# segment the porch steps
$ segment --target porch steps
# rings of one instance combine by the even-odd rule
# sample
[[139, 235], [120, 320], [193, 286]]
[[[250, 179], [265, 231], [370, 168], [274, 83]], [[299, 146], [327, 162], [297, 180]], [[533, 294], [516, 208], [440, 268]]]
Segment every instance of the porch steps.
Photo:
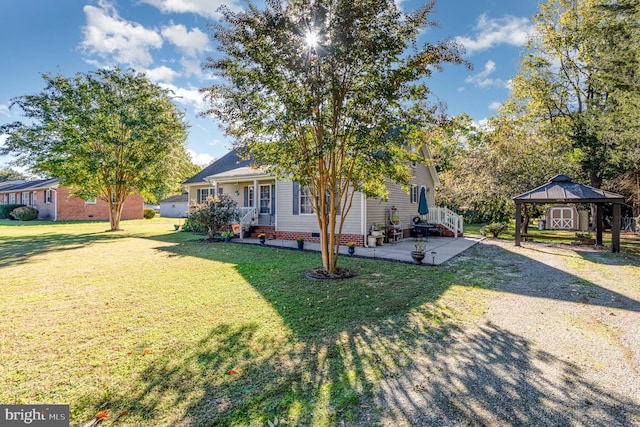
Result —
[[250, 235], [251, 238], [257, 238], [259, 234], [263, 233], [267, 236], [265, 237], [269, 240], [273, 240], [276, 239], [275, 227], [273, 226], [255, 226], [254, 230]]

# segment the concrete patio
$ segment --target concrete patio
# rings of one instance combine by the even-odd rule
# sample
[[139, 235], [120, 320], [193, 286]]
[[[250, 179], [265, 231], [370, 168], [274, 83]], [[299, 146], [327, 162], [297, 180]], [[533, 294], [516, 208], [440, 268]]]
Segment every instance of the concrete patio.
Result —
[[[430, 237], [425, 240], [425, 251], [426, 255], [422, 265], [439, 265], [445, 262], [484, 239], [482, 236], [466, 236], [457, 238], [447, 237]], [[401, 262], [413, 263], [410, 252], [414, 250], [414, 245], [416, 238], [407, 238], [395, 243], [388, 243], [381, 246], [371, 247], [356, 247], [354, 256]], [[274, 239], [265, 241], [265, 246], [295, 249], [297, 246], [297, 241]], [[305, 241], [304, 246], [304, 250], [317, 252], [321, 251], [319, 243]], [[249, 244], [259, 244], [259, 240], [255, 238], [233, 239], [235, 243]], [[340, 247], [341, 255], [348, 256], [346, 244]]]

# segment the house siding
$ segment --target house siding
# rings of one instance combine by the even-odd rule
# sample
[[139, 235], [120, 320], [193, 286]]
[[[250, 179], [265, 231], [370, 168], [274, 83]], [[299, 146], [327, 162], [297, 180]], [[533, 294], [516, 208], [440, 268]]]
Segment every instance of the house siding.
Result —
[[[387, 179], [386, 184], [388, 192], [388, 201], [383, 201], [379, 198], [371, 198], [367, 200], [367, 216], [366, 225], [368, 232], [374, 224], [384, 224], [386, 228], [389, 224], [389, 212], [392, 206], [395, 206], [398, 217], [406, 235], [411, 231], [413, 218], [418, 215], [418, 203], [411, 203], [410, 195], [408, 191], [403, 190], [401, 186]], [[429, 206], [435, 206], [435, 189], [434, 180], [426, 165], [418, 164], [414, 170], [414, 176], [410, 183], [427, 188], [427, 201]]]
[[[293, 214], [293, 182], [282, 182], [278, 181], [276, 188], [277, 208], [277, 221], [276, 228], [278, 238], [285, 239], [293, 239], [299, 235], [310, 241], [319, 241], [319, 237], [313, 237], [313, 233], [318, 233], [318, 222], [315, 214]], [[355, 241], [362, 246], [364, 239], [361, 230], [361, 200], [360, 193], [356, 193], [354, 197], [353, 204], [346, 218], [343, 228], [343, 234], [341, 243], [344, 244], [349, 241]]]

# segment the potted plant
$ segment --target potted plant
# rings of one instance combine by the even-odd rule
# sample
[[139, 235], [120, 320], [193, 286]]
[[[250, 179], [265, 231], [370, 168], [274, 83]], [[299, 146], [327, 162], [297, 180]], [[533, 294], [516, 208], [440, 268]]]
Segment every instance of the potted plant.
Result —
[[371, 235], [374, 236], [378, 237], [383, 235], [384, 224], [373, 224], [372, 228]]
[[261, 233], [259, 234], [258, 235], [259, 241], [261, 245], [265, 245], [266, 235], [265, 233]]
[[225, 242], [229, 242], [234, 235], [235, 234], [231, 231], [221, 232], [221, 237], [223, 238]]
[[393, 225], [398, 225], [399, 221], [399, 217], [397, 216], [392, 216], [391, 219], [391, 223], [392, 221]]
[[425, 241], [421, 240], [416, 240], [415, 245], [414, 243], [415, 250], [410, 252], [415, 264], [422, 264], [422, 260], [423, 260], [426, 254], [425, 253]]
[[296, 236], [296, 240], [298, 249], [301, 250], [304, 248], [304, 238], [301, 236]]
[[180, 224], [174, 224], [174, 227], [175, 231], [179, 231], [180, 227]]
[[355, 255], [354, 254], [356, 245], [358, 245], [356, 244], [357, 243], [352, 241], [347, 243], [348, 250], [348, 254], [351, 256]]

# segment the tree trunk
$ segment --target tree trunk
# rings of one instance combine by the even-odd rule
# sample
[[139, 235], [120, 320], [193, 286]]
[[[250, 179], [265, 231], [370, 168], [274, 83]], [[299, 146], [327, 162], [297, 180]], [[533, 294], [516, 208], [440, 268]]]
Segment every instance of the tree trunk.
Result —
[[121, 216], [124, 200], [119, 200], [116, 198], [115, 202], [109, 200], [110, 208], [109, 212], [110, 216], [110, 231], [116, 231], [120, 230], [120, 222]]

